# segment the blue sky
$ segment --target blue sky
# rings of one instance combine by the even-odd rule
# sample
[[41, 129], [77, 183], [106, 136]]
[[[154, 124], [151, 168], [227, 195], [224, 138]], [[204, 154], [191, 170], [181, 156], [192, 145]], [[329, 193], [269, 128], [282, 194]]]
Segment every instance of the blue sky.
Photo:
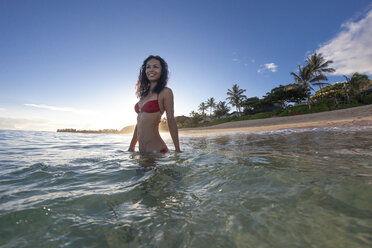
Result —
[[333, 66], [337, 71], [333, 76], [329, 76], [329, 82], [333, 83], [343, 79], [342, 75], [348, 75], [357, 71], [372, 76], [372, 2], [359, 0], [327, 1], [236, 1], [232, 0], [150, 1], [102, 1], [86, 0], [44, 1], [0, 0], [0, 129], [53, 130], [60, 128], [94, 129], [113, 128], [118, 129], [136, 122], [136, 115], [133, 108], [137, 101], [134, 88], [141, 63], [149, 54], [161, 55], [169, 63], [170, 75], [169, 87], [175, 92], [175, 115], [187, 115], [210, 96], [218, 101], [225, 100], [227, 91], [235, 82], [246, 91], [248, 97], [261, 97], [273, 88], [281, 84], [293, 83], [292, 71], [296, 72], [298, 64], [303, 65], [306, 57], [318, 50], [334, 62]]

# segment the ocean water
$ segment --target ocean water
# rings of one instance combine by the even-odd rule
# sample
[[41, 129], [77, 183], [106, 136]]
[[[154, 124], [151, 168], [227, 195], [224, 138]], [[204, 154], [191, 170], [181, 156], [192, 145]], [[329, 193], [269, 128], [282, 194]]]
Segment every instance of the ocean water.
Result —
[[[182, 153], [170, 152], [166, 154], [149, 155], [126, 152], [131, 137], [125, 135], [83, 134], [23, 131], [0, 131], [0, 247], [216, 247], [372, 247], [372, 128], [284, 130], [282, 131], [209, 135], [184, 135], [180, 137]], [[167, 134], [163, 136], [172, 150], [171, 139]]]

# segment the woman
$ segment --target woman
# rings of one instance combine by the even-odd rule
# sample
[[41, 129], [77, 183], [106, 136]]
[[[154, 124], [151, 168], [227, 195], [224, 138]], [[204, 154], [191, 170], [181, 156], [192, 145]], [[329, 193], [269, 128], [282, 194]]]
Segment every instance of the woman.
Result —
[[137, 123], [128, 151], [134, 151], [137, 140], [139, 143], [139, 151], [142, 152], [164, 153], [168, 151], [168, 149], [165, 143], [162, 139], [159, 133], [159, 123], [165, 110], [169, 129], [174, 145], [176, 151], [180, 151], [178, 135], [178, 131], [174, 117], [174, 109], [173, 94], [171, 88], [166, 87], [168, 79], [168, 64], [159, 56], [150, 55], [142, 64], [137, 84], [137, 95], [140, 99], [138, 103], [135, 106], [135, 111], [138, 113], [137, 118]]

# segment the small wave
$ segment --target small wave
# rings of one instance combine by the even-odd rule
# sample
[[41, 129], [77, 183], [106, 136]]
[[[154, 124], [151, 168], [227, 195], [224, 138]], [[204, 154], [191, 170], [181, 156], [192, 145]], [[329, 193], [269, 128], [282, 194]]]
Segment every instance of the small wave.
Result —
[[36, 163], [29, 166], [24, 166], [20, 168], [12, 173], [14, 175], [29, 174], [35, 172], [41, 171], [45, 171], [50, 167], [47, 164], [43, 163]]
[[72, 159], [71, 163], [76, 164], [83, 164], [90, 163], [88, 164], [94, 163], [92, 164], [98, 163], [102, 161], [102, 159], [98, 158], [78, 158], [73, 160]]
[[372, 131], [372, 126], [360, 126], [356, 127], [325, 127], [303, 128], [293, 128], [274, 130], [252, 131], [237, 130], [239, 131], [226, 129], [224, 132], [220, 132], [217, 129], [216, 132], [197, 133], [193, 134], [192, 133], [182, 134], [182, 137], [203, 137], [208, 136], [206, 137], [217, 136], [223, 136], [227, 135], [236, 136], [248, 134], [260, 135], [281, 134], [305, 133], [308, 132], [349, 132], [368, 131]]

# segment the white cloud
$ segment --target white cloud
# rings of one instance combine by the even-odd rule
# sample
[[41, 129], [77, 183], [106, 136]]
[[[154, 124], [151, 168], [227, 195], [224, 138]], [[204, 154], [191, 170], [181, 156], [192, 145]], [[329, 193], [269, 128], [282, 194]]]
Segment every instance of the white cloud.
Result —
[[274, 63], [266, 63], [268, 64], [261, 65], [257, 72], [259, 73], [267, 71], [276, 72], [277, 72], [277, 70], [278, 66]]
[[57, 129], [66, 128], [88, 129], [92, 129], [89, 123], [85, 123], [80, 120], [60, 119], [54, 119], [39, 117], [34, 118], [12, 117], [0, 117], [0, 129], [15, 130], [28, 130], [51, 131], [56, 131]]
[[235, 58], [231, 60], [234, 62], [239, 62], [239, 59]]
[[36, 119], [16, 118], [0, 117], [0, 129], [19, 130], [45, 130], [50, 131], [55, 130], [50, 125], [50, 121], [41, 119]]
[[93, 114], [96, 112], [89, 110], [77, 109], [69, 107], [62, 107], [50, 106], [42, 104], [25, 104], [23, 105], [27, 106], [44, 109], [55, 111], [69, 112], [79, 114]]
[[5, 111], [5, 108], [1, 108], [0, 106], [0, 111]]
[[321, 46], [317, 52], [322, 54], [328, 60], [333, 60], [332, 68], [336, 69], [335, 75], [347, 75], [356, 72], [368, 74], [372, 74], [372, 10], [370, 10], [365, 17], [358, 21], [353, 22], [349, 22], [342, 24], [342, 31], [332, 39]]
[[265, 64], [265, 68], [273, 72], [276, 72], [277, 71], [277, 67], [279, 67], [273, 63], [267, 63], [269, 64]]

